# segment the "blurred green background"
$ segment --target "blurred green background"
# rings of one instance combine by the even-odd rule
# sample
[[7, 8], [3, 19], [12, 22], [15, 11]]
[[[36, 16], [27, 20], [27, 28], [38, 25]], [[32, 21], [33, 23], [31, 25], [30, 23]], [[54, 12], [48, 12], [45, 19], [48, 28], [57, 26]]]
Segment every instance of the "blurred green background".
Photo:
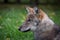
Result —
[[[23, 23], [26, 18], [27, 12], [25, 8], [26, 7], [24, 6], [28, 4], [12, 4], [7, 3], [6, 5], [5, 3], [3, 4], [4, 3], [0, 4], [0, 40], [33, 40], [34, 38], [33, 33], [31, 31], [27, 32], [21, 32], [18, 30], [19, 26]], [[39, 4], [38, 7], [40, 7], [43, 11], [47, 13], [50, 18], [57, 24], [60, 25], [60, 5], [58, 4], [57, 6], [57, 2], [59, 1], [54, 0], [56, 1], [52, 0], [47, 0], [49, 1], [45, 0], [38, 0], [41, 1], [39, 3], [43, 2], [41, 3], [43, 3], [47, 2], [45, 3], [49, 2], [48, 3], [47, 5]], [[23, 2], [27, 3], [27, 1], [29, 5], [29, 0], [21, 0], [22, 3], [25, 3]], [[10, 3], [10, 1], [15, 2], [17, 0], [9, 0]], [[0, 2], [4, 2], [4, 0], [0, 0]], [[51, 2], [53, 4], [54, 2], [54, 5], [51, 5]], [[50, 1], [50, 5], [49, 3]], [[34, 0], [33, 1], [34, 3]], [[56, 4], [55, 5], [55, 3], [56, 3]], [[30, 3], [30, 5], [31, 5], [31, 4]]]

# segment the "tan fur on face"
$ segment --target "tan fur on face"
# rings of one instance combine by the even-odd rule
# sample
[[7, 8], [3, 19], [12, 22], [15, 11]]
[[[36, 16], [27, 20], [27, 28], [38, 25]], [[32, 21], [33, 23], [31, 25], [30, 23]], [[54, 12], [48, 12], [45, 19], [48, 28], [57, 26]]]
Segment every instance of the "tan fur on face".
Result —
[[45, 13], [46, 12], [43, 12], [40, 8], [39, 12], [39, 16], [37, 17], [41, 20], [44, 19]]
[[43, 20], [44, 18], [48, 17], [45, 13], [45, 12], [40, 9], [39, 12], [39, 17], [38, 15], [39, 20]]
[[50, 24], [54, 24], [54, 23], [48, 16], [45, 12], [40, 9], [39, 12], [38, 17], [39, 21], [40, 19], [42, 23], [47, 22], [52, 23]]

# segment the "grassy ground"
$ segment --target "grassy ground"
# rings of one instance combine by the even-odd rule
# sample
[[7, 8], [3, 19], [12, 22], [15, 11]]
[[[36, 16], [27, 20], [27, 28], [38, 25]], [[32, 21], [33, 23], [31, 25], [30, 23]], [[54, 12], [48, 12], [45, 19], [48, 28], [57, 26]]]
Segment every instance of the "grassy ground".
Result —
[[[26, 17], [27, 13], [25, 7], [24, 9], [24, 5], [0, 5], [0, 40], [33, 40], [34, 38], [33, 37], [33, 33], [31, 31], [24, 33], [26, 32], [22, 32], [18, 31], [19, 26], [23, 23]], [[60, 7], [59, 9], [60, 6], [47, 5], [45, 6], [46, 5], [42, 6], [44, 5], [39, 5], [39, 7], [45, 11], [49, 16], [56, 24], [60, 24]]]

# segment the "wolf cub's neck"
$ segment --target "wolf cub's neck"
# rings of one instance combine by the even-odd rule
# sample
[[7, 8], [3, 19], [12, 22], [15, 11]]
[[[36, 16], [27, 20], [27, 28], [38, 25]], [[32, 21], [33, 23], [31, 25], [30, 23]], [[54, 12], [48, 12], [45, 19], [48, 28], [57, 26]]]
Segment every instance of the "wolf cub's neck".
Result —
[[52, 30], [54, 25], [54, 23], [45, 13], [45, 15], [40, 24], [38, 27], [38, 31], [42, 30], [43, 32]]
[[53, 25], [54, 23], [48, 16], [48, 15], [44, 13], [44, 18], [42, 19], [42, 23], [45, 23]]

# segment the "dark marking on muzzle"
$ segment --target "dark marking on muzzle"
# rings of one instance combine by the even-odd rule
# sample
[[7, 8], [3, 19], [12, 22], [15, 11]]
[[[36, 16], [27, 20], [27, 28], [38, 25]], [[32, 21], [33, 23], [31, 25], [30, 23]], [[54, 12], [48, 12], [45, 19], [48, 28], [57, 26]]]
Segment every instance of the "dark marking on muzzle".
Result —
[[[31, 30], [29, 29], [27, 30], [22, 31], [22, 32], [26, 32]], [[21, 31], [21, 27], [22, 28], [21, 26], [18, 30]]]

